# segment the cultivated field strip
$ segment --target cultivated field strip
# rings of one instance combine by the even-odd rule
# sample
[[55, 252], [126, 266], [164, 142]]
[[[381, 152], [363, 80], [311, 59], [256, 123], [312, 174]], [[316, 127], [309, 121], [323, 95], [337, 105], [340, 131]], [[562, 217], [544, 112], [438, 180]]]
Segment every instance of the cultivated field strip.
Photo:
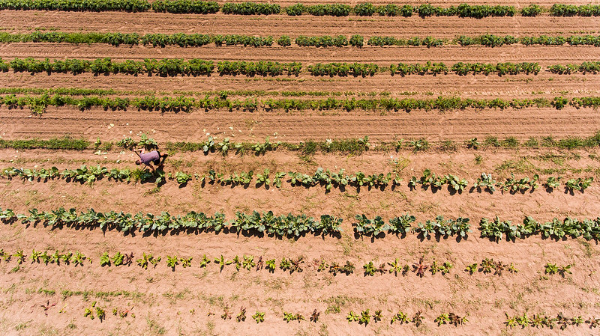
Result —
[[272, 47], [262, 48], [227, 46], [222, 47], [208, 46], [197, 48], [188, 48], [174, 47], [156, 48], [140, 46], [125, 46], [115, 47], [103, 44], [91, 45], [74, 45], [62, 43], [13, 43], [9, 44], [0, 44], [0, 57], [6, 59], [31, 57], [40, 59], [47, 58], [71, 58], [94, 59], [101, 57], [106, 57], [116, 60], [130, 59], [141, 60], [148, 58], [179, 58], [188, 59], [197, 58], [209, 60], [300, 62], [304, 63], [345, 62], [369, 62], [385, 64], [400, 62], [423, 63], [428, 61], [449, 63], [462, 62], [483, 62], [487, 63], [508, 62], [536, 62], [544, 64], [578, 63], [597, 59], [599, 48], [591, 46], [527, 46], [515, 45], [490, 48], [471, 46], [467, 47], [453, 46], [445, 46], [432, 48], [422, 47], [373, 47], [355, 48], [345, 47], [341, 48], [289, 47]]
[[396, 17], [333, 17], [329, 16], [319, 17], [307, 15], [295, 17], [285, 15], [269, 16], [245, 16], [216, 14], [207, 16], [190, 14], [133, 13], [48, 12], [26, 11], [0, 11], [0, 21], [12, 23], [4, 31], [10, 33], [24, 33], [36, 28], [50, 28], [67, 32], [114, 32], [148, 34], [155, 33], [247, 34], [264, 36], [271, 35], [275, 37], [286, 35], [293, 37], [300, 35], [349, 35], [409, 37], [431, 35], [435, 37], [452, 39], [457, 35], [472, 35], [486, 33], [494, 33], [498, 35], [547, 35], [580, 33], [593, 35], [598, 33], [598, 17], [545, 17], [529, 18], [523, 17], [478, 19], [451, 17], [432, 17], [424, 19], [414, 16], [410, 18]]
[[10, 110], [3, 106], [0, 110], [0, 116], [3, 121], [0, 131], [7, 138], [51, 138], [66, 134], [93, 139], [110, 140], [121, 137], [123, 132], [106, 130], [109, 124], [128, 125], [127, 129], [136, 132], [145, 132], [149, 123], [157, 133], [154, 137], [157, 141], [190, 141], [209, 132], [227, 131], [231, 127], [242, 132], [235, 137], [242, 140], [277, 135], [283, 140], [293, 142], [304, 141], [308, 139], [341, 138], [359, 138], [367, 135], [377, 140], [390, 141], [399, 137], [462, 140], [473, 137], [483, 138], [493, 130], [498, 137], [514, 136], [520, 139], [527, 139], [531, 136], [548, 136], [565, 137], [573, 134], [582, 135], [591, 135], [600, 128], [600, 120], [597, 116], [598, 112], [592, 109], [578, 110], [569, 107], [562, 110], [548, 109], [505, 110], [500, 112], [460, 111], [446, 113], [424, 112], [399, 113], [391, 115], [362, 115], [343, 112], [338, 115], [322, 116], [316, 113], [297, 113], [285, 114], [238, 112], [224, 112], [166, 113], [137, 111], [121, 112], [108, 112], [97, 108], [84, 112], [68, 109], [50, 107], [42, 118], [28, 118], [25, 125], [22, 120], [32, 114], [27, 110]]

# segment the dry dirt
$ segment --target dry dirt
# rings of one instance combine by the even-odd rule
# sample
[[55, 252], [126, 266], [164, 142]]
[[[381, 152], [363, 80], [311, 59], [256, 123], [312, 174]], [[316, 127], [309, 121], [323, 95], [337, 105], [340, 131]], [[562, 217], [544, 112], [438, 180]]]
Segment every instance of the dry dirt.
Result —
[[[26, 227], [18, 223], [0, 225], [0, 248], [7, 252], [41, 250], [80, 251], [93, 261], [82, 266], [23, 263], [0, 261], [0, 335], [286, 335], [411, 334], [454, 335], [569, 334], [586, 335], [598, 333], [586, 324], [565, 329], [507, 328], [505, 314], [544, 314], [600, 318], [600, 284], [597, 243], [580, 239], [546, 240], [536, 237], [499, 244], [480, 237], [476, 228], [481, 218], [499, 217], [519, 224], [527, 214], [541, 221], [567, 217], [595, 218], [599, 215], [598, 150], [520, 149], [487, 150], [368, 152], [361, 155], [318, 154], [308, 157], [282, 150], [259, 157], [175, 152], [167, 161], [166, 172], [184, 171], [201, 174], [212, 168], [227, 172], [255, 170], [314, 172], [317, 167], [367, 173], [389, 172], [396, 168], [405, 182], [398, 188], [325, 191], [322, 187], [303, 188], [284, 183], [282, 188], [230, 187], [192, 183], [181, 189], [171, 180], [156, 193], [153, 184], [130, 184], [101, 180], [90, 186], [60, 181], [36, 182], [0, 179], [0, 206], [23, 213], [32, 208], [43, 210], [66, 208], [181, 214], [189, 211], [224, 212], [229, 219], [238, 211], [273, 211], [277, 214], [335, 215], [344, 219], [342, 237], [302, 237], [297, 240], [227, 234], [127, 236], [114, 232]], [[551, 135], [557, 138], [593, 135], [600, 127], [595, 109], [541, 109], [434, 112], [271, 112], [219, 111], [165, 114], [132, 110], [121, 112], [50, 107], [42, 116], [32, 116], [28, 110], [10, 110], [4, 106], [0, 108], [0, 135], [3, 139], [44, 138], [67, 135], [111, 142], [144, 132], [162, 144], [167, 141], [205, 141], [207, 134], [236, 141], [299, 141], [369, 136], [373, 142], [425, 137], [431, 141], [514, 136], [520, 140]], [[446, 37], [483, 33], [523, 35], [597, 33], [598, 18], [491, 18], [482, 20], [451, 18], [395, 18], [251, 16], [34, 12], [0, 11], [0, 26], [6, 32], [28, 32], [35, 28], [50, 28], [62, 31], [96, 31], [281, 35], [373, 35]], [[545, 98], [598, 95], [600, 76], [594, 74], [561, 76], [543, 72], [536, 76], [394, 76], [379, 74], [371, 78], [316, 78], [303, 73], [299, 77], [249, 78], [242, 76], [181, 77], [111, 76], [0, 73], [1, 88], [93, 88], [166, 93], [235, 90], [352, 92], [353, 97], [388, 91], [391, 97]], [[0, 44], [0, 57], [141, 59], [146, 58], [200, 58], [214, 60], [270, 60], [284, 62], [374, 62], [384, 66], [394, 62], [539, 62], [542, 66], [597, 60], [596, 47], [526, 47], [517, 45], [494, 48], [448, 46], [436, 48], [245, 48], [241, 47], [163, 48], [33, 43]], [[549, 192], [543, 189], [521, 194], [409, 190], [406, 182], [426, 169], [467, 178], [471, 185], [482, 172], [492, 172], [497, 179], [549, 174], [566, 178], [592, 176], [596, 181], [583, 193]], [[386, 219], [409, 212], [420, 222], [442, 215], [448, 218], [469, 217], [474, 231], [465, 240], [386, 236], [375, 240], [353, 236], [351, 224], [356, 214], [379, 215]], [[134, 154], [115, 149], [106, 153], [4, 149], [0, 151], [0, 166], [76, 168], [82, 164], [133, 168]], [[202, 269], [199, 263], [205, 253], [210, 258], [250, 255], [272, 259], [305, 257], [304, 272], [297, 273], [237, 270], [227, 265], [221, 273], [215, 262]], [[428, 263], [450, 261], [454, 266], [449, 274], [363, 276], [363, 265], [372, 260], [376, 265], [397, 260], [410, 266], [423, 256]], [[135, 260], [147, 252], [163, 258], [161, 264], [145, 271], [137, 265], [100, 267], [100, 255], [133, 252]], [[465, 267], [484, 258], [515, 264], [519, 272], [496, 275], [464, 272]], [[316, 270], [313, 259], [355, 263], [356, 274], [335, 276]], [[346, 322], [347, 313], [382, 310], [384, 320], [367, 326]], [[412, 316], [420, 310], [426, 318], [423, 326], [390, 324], [391, 317], [400, 310]], [[437, 326], [433, 321], [439, 314], [452, 312], [469, 319], [464, 326]], [[571, 275], [544, 275], [544, 264], [573, 265]], [[167, 268], [167, 256], [193, 257], [191, 268]], [[106, 321], [82, 316], [94, 301], [107, 312]], [[300, 313], [308, 321], [285, 323], [283, 312]], [[257, 311], [265, 312], [265, 323], [256, 324], [251, 317]], [[234, 321], [242, 306], [247, 309], [245, 322]], [[307, 319], [314, 310], [322, 312], [316, 324]], [[113, 316], [112, 309], [129, 310], [127, 317]], [[233, 319], [220, 318], [228, 306]], [[457, 6], [461, 1], [431, 3]], [[288, 6], [296, 1], [277, 2]], [[548, 7], [551, 2], [534, 2]], [[313, 0], [305, 3], [334, 2]]]

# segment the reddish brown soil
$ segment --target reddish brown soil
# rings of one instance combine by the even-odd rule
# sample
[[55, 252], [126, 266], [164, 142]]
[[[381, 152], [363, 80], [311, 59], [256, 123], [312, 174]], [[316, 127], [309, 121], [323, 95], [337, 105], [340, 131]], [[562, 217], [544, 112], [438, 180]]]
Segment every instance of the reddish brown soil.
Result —
[[[556, 241], [534, 238], [496, 243], [480, 238], [476, 229], [481, 218], [497, 216], [519, 224], [527, 214], [543, 221], [570, 216], [593, 219], [599, 215], [598, 150], [520, 149], [492, 150], [369, 152], [358, 156], [330, 154], [305, 157], [293, 152], [279, 151], [259, 157], [175, 152], [167, 161], [166, 170], [204, 174], [211, 167], [225, 172], [255, 170], [314, 172], [317, 167], [374, 173], [393, 171], [395, 159], [405, 184], [398, 188], [324, 191], [323, 187], [303, 188], [284, 183], [283, 188], [202, 186], [195, 181], [180, 189], [172, 179], [157, 192], [152, 184], [128, 184], [102, 180], [91, 186], [55, 181], [45, 183], [0, 179], [0, 207], [17, 210], [68, 208], [180, 214], [189, 211], [224, 212], [230, 219], [236, 211], [273, 211], [277, 214], [335, 215], [344, 218], [342, 238], [303, 237], [297, 240], [227, 234], [128, 236], [113, 232], [25, 227], [20, 224], [0, 225], [0, 248], [8, 252], [40, 250], [81, 251], [94, 261], [81, 267], [32, 264], [29, 259], [18, 268], [16, 260], [0, 262], [0, 334], [11, 335], [190, 335], [264, 334], [268, 335], [427, 334], [477, 335], [486, 334], [588, 334], [596, 332], [583, 325], [559, 329], [507, 329], [504, 313], [600, 317], [597, 243], [578, 239]], [[219, 111], [165, 114], [131, 110], [124, 112], [51, 107], [40, 117], [4, 106], [0, 108], [0, 136], [5, 139], [42, 138], [69, 135], [90, 140], [115, 141], [144, 132], [162, 144], [167, 141], [204, 141], [208, 134], [237, 141], [298, 141], [369, 136], [373, 142], [425, 137], [431, 141], [514, 136], [520, 140], [550, 135], [558, 138], [593, 135], [600, 127], [598, 112], [592, 109], [541, 109], [434, 112], [269, 112]], [[432, 35], [447, 38], [462, 34], [563, 35], [597, 33], [598, 18], [524, 17], [476, 19], [445, 18], [319, 17], [193, 15], [0, 11], [3, 32], [28, 32], [35, 28], [50, 28], [62, 31], [104, 31], [108, 32], [249, 34], [280, 36], [354, 34], [405, 37]], [[317, 78], [304, 73], [298, 77], [248, 78], [243, 76], [173, 77], [18, 74], [0, 73], [1, 88], [95, 88], [177, 95], [177, 91], [192, 91], [202, 96], [205, 91], [236, 90], [349, 92], [350, 97], [368, 97], [368, 93], [388, 92], [391, 97], [523, 98], [598, 95], [600, 76], [591, 74], [562, 76], [543, 72], [536, 76], [394, 76], [379, 74], [371, 78]], [[373, 62], [385, 66], [395, 62], [538, 62], [543, 66], [597, 60], [597, 47], [526, 47], [518, 45], [494, 48], [447, 46], [436, 48], [281, 48], [206, 47], [196, 48], [16, 43], [0, 45], [0, 57], [141, 59], [146, 58], [200, 58], [212, 60], [270, 60], [284, 62]], [[467, 178], [471, 185], [482, 172], [492, 172], [497, 179], [540, 174], [543, 181], [550, 171], [565, 178], [594, 176], [595, 182], [585, 193], [541, 190], [525, 194], [463, 192], [452, 196], [448, 191], [409, 190], [406, 182], [426, 169]], [[469, 217], [474, 231], [466, 240], [420, 240], [413, 235], [373, 239], [354, 237], [351, 225], [355, 214], [380, 215], [385, 219], [408, 212], [421, 221], [443, 214], [446, 218]], [[0, 166], [76, 168], [82, 164], [133, 168], [134, 154], [116, 149], [107, 153], [0, 149]], [[249, 255], [277, 258], [304, 256], [307, 261], [303, 273], [236, 270], [228, 265], [221, 273], [213, 262], [204, 270], [198, 265], [204, 253], [210, 258]], [[377, 265], [398, 258], [402, 264], [414, 264], [422, 255], [427, 263], [449, 261], [455, 266], [449, 275], [362, 276], [362, 266], [371, 260]], [[155, 269], [142, 270], [135, 263], [129, 267], [99, 267], [101, 253], [133, 252], [136, 259], [148, 252], [163, 259]], [[478, 273], [472, 276], [463, 271], [467, 265], [485, 258], [516, 264], [519, 273], [497, 276]], [[312, 259], [355, 263], [357, 272], [350, 276], [319, 273], [312, 264]], [[348, 312], [383, 310], [383, 321], [365, 326], [345, 321]], [[421, 310], [426, 318], [424, 326], [388, 324], [398, 309], [412, 315]], [[465, 326], [437, 326], [433, 321], [441, 312], [469, 316]], [[571, 276], [544, 276], [545, 263], [574, 264]], [[283, 322], [283, 312], [302, 313], [307, 320], [314, 308], [321, 312], [320, 322]], [[167, 256], [193, 257], [191, 268], [170, 270], [166, 265]], [[94, 301], [108, 313], [104, 322], [82, 316]], [[257, 325], [250, 316], [257, 311], [266, 312], [265, 322]], [[111, 315], [113, 308], [132, 310], [126, 319]], [[234, 320], [241, 307], [247, 307], [247, 321], [238, 323]], [[233, 320], [220, 319], [224, 306], [230, 307]], [[86, 295], [61, 293], [65, 291], [91, 291]], [[431, 4], [458, 5], [462, 0]], [[44, 314], [43, 303], [55, 305]], [[338, 2], [311, 0], [303, 3]], [[513, 4], [521, 8], [531, 2]], [[536, 1], [547, 7], [552, 2]], [[485, 3], [508, 4], [497, 0]]]

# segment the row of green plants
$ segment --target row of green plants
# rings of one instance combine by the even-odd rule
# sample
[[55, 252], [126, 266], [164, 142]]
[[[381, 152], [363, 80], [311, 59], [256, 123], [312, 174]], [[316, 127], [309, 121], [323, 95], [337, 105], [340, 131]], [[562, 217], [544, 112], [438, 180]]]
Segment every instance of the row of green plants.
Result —
[[43, 114], [49, 106], [71, 106], [83, 111], [96, 107], [114, 111], [126, 111], [130, 108], [147, 111], [176, 112], [189, 112], [197, 109], [206, 111], [223, 109], [231, 111], [240, 110], [252, 112], [261, 109], [268, 111], [278, 110], [293, 111], [313, 110], [317, 111], [338, 110], [353, 111], [357, 110], [370, 111], [399, 111], [410, 112], [414, 110], [422, 110], [426, 111], [437, 110], [441, 111], [460, 110], [469, 108], [480, 109], [513, 109], [553, 107], [560, 110], [568, 106], [578, 108], [592, 108], [597, 109], [600, 105], [600, 97], [576, 97], [568, 98], [560, 96], [551, 99], [543, 98], [504, 99], [500, 98], [490, 99], [478, 99], [454, 97], [441, 97], [426, 99], [401, 98], [358, 99], [354, 98], [338, 99], [334, 98], [320, 99], [275, 99], [271, 98], [265, 99], [252, 98], [240, 99], [233, 99], [218, 97], [212, 98], [208, 96], [201, 99], [183, 96], [175, 97], [162, 97], [150, 96], [130, 98], [94, 96], [75, 97], [56, 94], [51, 96], [46, 94], [35, 96], [27, 95], [21, 96], [13, 95], [0, 95], [0, 106], [5, 105], [10, 109], [28, 107], [33, 113]]
[[[276, 42], [280, 46], [286, 47], [292, 45], [292, 40], [289, 36], [283, 35], [276, 40], [271, 36], [264, 37], [245, 35], [214, 35], [177, 33], [173, 34], [152, 34], [140, 35], [136, 33], [72, 33], [53, 31], [48, 32], [36, 31], [31, 33], [13, 34], [0, 32], [0, 43], [29, 42], [63, 43], [82, 44], [103, 43], [115, 46], [126, 45], [149, 45], [156, 47], [176, 46], [185, 47], [199, 47], [214, 43], [217, 46], [235, 46], [270, 47]], [[532, 45], [583, 45], [600, 46], [600, 36], [589, 35], [551, 36], [544, 35], [516, 37], [508, 35], [504, 36], [489, 34], [474, 36], [458, 36], [453, 40], [435, 38], [431, 36], [423, 37], [416, 37], [404, 39], [387, 36], [371, 36], [366, 43], [371, 46], [421, 46], [434, 47], [451, 44], [458, 44], [462, 46], [477, 45], [492, 47], [515, 44]], [[326, 35], [322, 36], [298, 36], [295, 40], [296, 45], [302, 47], [312, 46], [319, 47], [342, 47], [346, 46], [363, 47], [365, 38], [360, 35], [353, 35], [349, 38], [343, 35], [333, 36]]]
[[539, 314], [527, 315], [527, 313], [523, 313], [523, 315], [519, 315], [511, 316], [505, 313], [506, 319], [504, 323], [507, 327], [512, 328], [545, 328], [553, 329], [557, 327], [561, 330], [564, 330], [571, 326], [577, 327], [585, 323], [588, 324], [591, 330], [600, 326], [600, 318], [591, 317], [585, 321], [581, 316], [571, 317], [567, 317], [562, 313], [558, 313], [555, 318], [544, 314]]
[[[277, 216], [270, 212], [260, 213], [256, 211], [250, 214], [237, 212], [234, 219], [227, 221], [224, 214], [218, 212], [212, 217], [200, 212], [193, 211], [186, 214], [177, 216], [164, 212], [159, 215], [138, 213], [134, 214], [112, 211], [104, 213], [90, 209], [79, 214], [74, 208], [67, 210], [63, 208], [50, 211], [40, 211], [34, 208], [29, 210], [27, 214], [17, 214], [10, 209], [0, 210], [0, 220], [8, 224], [18, 221], [26, 225], [41, 225], [45, 227], [58, 228], [66, 227], [80, 229], [118, 230], [126, 234], [133, 234], [137, 232], [161, 234], [168, 232], [190, 232], [194, 233], [205, 232], [267, 235], [277, 237], [299, 237], [309, 234], [339, 236], [343, 219], [328, 215], [322, 215], [319, 221], [303, 214], [297, 215], [292, 214]], [[600, 218], [579, 220], [575, 218], [568, 217], [563, 220], [555, 218], [549, 222], [541, 223], [529, 216], [523, 220], [523, 225], [514, 225], [509, 221], [502, 221], [497, 217], [493, 219], [482, 218], [479, 226], [480, 236], [498, 242], [504, 238], [509, 241], [539, 235], [544, 238], [559, 240], [582, 237], [587, 240], [600, 240]], [[364, 215], [356, 215], [356, 221], [352, 225], [356, 236], [382, 237], [382, 233], [401, 235], [411, 232], [417, 234], [423, 239], [432, 237], [445, 238], [452, 236], [459, 238], [467, 238], [471, 229], [470, 218], [444, 219], [441, 215], [432, 220], [427, 220], [412, 227], [416, 217], [406, 214], [390, 219], [387, 225], [379, 215], [372, 219]]]
[[16, 261], [18, 267], [24, 263], [28, 258], [33, 263], [42, 263], [47, 264], [82, 266], [87, 263], [92, 263], [92, 260], [79, 251], [67, 252], [59, 252], [57, 249], [55, 252], [47, 251], [36, 251], [34, 248], [29, 256], [22, 250], [15, 251], [15, 253], [9, 253], [0, 248], [0, 260], [7, 262], [14, 260]]
[[[492, 148], [505, 148], [509, 149], [526, 148], [588, 149], [600, 146], [600, 132], [588, 137], [580, 137], [572, 136], [561, 139], [555, 139], [549, 136], [521, 141], [514, 137], [509, 137], [503, 140], [490, 136], [483, 139], [472, 138], [462, 142], [448, 140], [432, 143], [425, 139], [407, 140], [403, 139], [391, 142], [370, 143], [368, 137], [343, 139], [329, 139], [322, 141], [309, 140], [298, 143], [280, 142], [271, 142], [268, 137], [262, 142], [229, 142], [227, 154], [232, 153], [239, 155], [249, 154], [260, 155], [280, 149], [299, 152], [305, 155], [311, 155], [319, 152], [360, 154], [366, 151], [391, 151], [410, 150], [415, 152], [432, 150], [443, 151], [455, 151], [460, 148], [470, 149], [475, 151]], [[21, 149], [37, 149], [86, 150], [91, 149], [95, 150], [110, 151], [116, 146], [124, 148], [121, 143], [125, 139], [114, 142], [97, 140], [93, 142], [83, 139], [76, 139], [66, 136], [61, 138], [41, 139], [16, 139], [10, 140], [0, 139], [0, 148]], [[195, 152], [202, 151], [206, 154], [213, 153], [223, 154], [224, 147], [217, 146], [222, 142], [209, 135], [207, 141], [197, 142], [168, 142], [164, 144], [166, 150], [172, 153], [181, 152]], [[132, 139], [130, 143], [135, 143]]]
[[537, 16], [543, 11], [549, 11], [550, 15], [557, 16], [600, 16], [600, 5], [577, 5], [555, 4], [549, 8], [543, 8], [538, 5], [530, 5], [518, 11], [514, 6], [495, 5], [471, 5], [463, 3], [458, 6], [443, 7], [424, 4], [418, 6], [389, 4], [377, 6], [367, 2], [358, 4], [353, 7], [346, 4], [325, 4], [309, 5], [297, 4], [283, 8], [279, 5], [275, 4], [247, 2], [239, 3], [226, 2], [222, 6], [215, 1], [181, 0], [158, 0], [151, 3], [145, 0], [42, 0], [0, 0], [0, 10], [48, 10], [71, 11], [92, 11], [96, 12], [109, 11], [142, 12], [152, 10], [158, 12], [207, 14], [216, 13], [220, 11], [224, 14], [251, 15], [268, 15], [284, 13], [291, 16], [307, 14], [318, 16], [346, 16], [353, 14], [364, 16], [370, 16], [377, 14], [384, 16], [400, 16], [409, 17], [415, 14], [423, 18], [433, 16], [453, 16], [478, 18], [512, 16], [518, 13], [524, 16]]
[[115, 46], [126, 45], [147, 45], [155, 47], [177, 46], [184, 47], [199, 47], [214, 43], [216, 46], [231, 45], [261, 47], [273, 45], [274, 41], [272, 36], [262, 37], [236, 34], [224, 35], [188, 34], [179, 33], [173, 34], [150, 34], [140, 35], [136, 33], [70, 33], [54, 31], [44, 32], [40, 31], [36, 31], [31, 33], [19, 34], [0, 33], [0, 42], [6, 43], [17, 42], [39, 42], [83, 44], [104, 43]]
[[[0, 58], [0, 71], [5, 72], [12, 70], [16, 72], [45, 73], [71, 73], [75, 75], [88, 72], [98, 75], [121, 74], [137, 75], [141, 74], [167, 76], [185, 75], [189, 76], [210, 75], [214, 72], [215, 66], [214, 62], [198, 59], [185, 60], [181, 59], [154, 59], [114, 61], [109, 58], [104, 58], [92, 60], [72, 59], [56, 60], [27, 58], [23, 59], [15, 58], [7, 62]], [[398, 74], [402, 76], [411, 75], [433, 75], [453, 73], [460, 75], [477, 74], [495, 74], [501, 75], [532, 74], [537, 74], [542, 70], [538, 63], [468, 63], [458, 62], [449, 67], [441, 62], [437, 63], [427, 62], [423, 64], [416, 63], [412, 64], [404, 63], [392, 64], [388, 67], [370, 63], [319, 63], [307, 66], [307, 71], [313, 76], [372, 76], [379, 72], [389, 71], [393, 75]], [[299, 75], [302, 71], [303, 67], [301, 62], [282, 63], [269, 61], [250, 62], [244, 61], [219, 61], [216, 66], [220, 75], [272, 76], [287, 75]], [[553, 65], [546, 67], [549, 72], [558, 74], [587, 73], [598, 73], [600, 69], [600, 62], [591, 61], [579, 64]]]
[[[307, 268], [313, 269], [317, 272], [329, 273], [335, 276], [342, 274], [348, 276], [355, 273], [356, 267], [354, 263], [348, 260], [343, 264], [333, 261], [327, 261], [323, 259], [315, 259], [308, 263], [300, 256], [295, 258], [283, 257], [280, 261], [250, 255], [234, 256], [231, 260], [222, 255], [212, 259], [205, 254], [198, 261], [199, 268], [206, 268], [212, 263], [221, 272], [228, 266], [237, 270], [256, 271], [266, 270], [270, 273], [274, 273], [279, 270], [290, 274], [303, 272]], [[397, 258], [390, 262], [384, 262], [378, 265], [371, 261], [365, 263], [362, 268], [362, 276], [371, 276], [389, 274], [396, 276], [406, 276], [411, 272], [422, 279], [427, 273], [444, 275], [449, 274], [454, 267], [451, 262], [439, 262], [434, 259], [430, 262], [425, 262], [424, 257], [420, 257], [418, 261], [411, 265], [403, 263]], [[167, 267], [175, 271], [178, 266], [185, 268], [192, 267], [193, 257], [180, 257], [176, 255], [167, 255], [165, 259], [159, 256], [144, 252], [136, 259], [133, 252], [127, 253], [116, 252], [112, 255], [108, 252], [104, 252], [99, 258], [99, 266], [104, 267], [115, 267], [136, 265], [146, 270], [150, 267], [156, 268], [163, 260]], [[9, 262], [14, 259], [19, 266], [29, 260], [33, 263], [82, 266], [86, 263], [92, 264], [92, 259], [79, 252], [63, 252], [46, 250], [42, 251], [33, 249], [28, 256], [23, 250], [19, 250], [14, 253], [9, 253], [0, 248], [0, 261]], [[485, 257], [480, 263], [468, 264], [464, 271], [471, 275], [478, 273], [489, 274], [501, 276], [504, 271], [511, 273], [519, 273], [513, 263], [508, 264]], [[570, 269], [573, 265], [559, 267], [548, 262], [545, 266], [545, 274], [553, 275], [558, 273], [564, 277], [568, 274], [572, 274]]]
[[[255, 174], [253, 170], [225, 174], [211, 169], [205, 174], [195, 174], [179, 171], [167, 174], [163, 170], [150, 171], [139, 168], [108, 168], [100, 165], [90, 166], [83, 165], [79, 168], [60, 171], [57, 167], [45, 168], [22, 168], [8, 167], [0, 170], [0, 176], [8, 179], [19, 178], [23, 180], [43, 182], [53, 179], [63, 179], [68, 182], [86, 183], [91, 185], [96, 181], [104, 178], [120, 182], [153, 182], [160, 186], [169, 179], [174, 180], [182, 187], [195, 180], [203, 185], [207, 183], [233, 187], [238, 186], [274, 187], [281, 188], [283, 182], [288, 182], [293, 186], [313, 187], [322, 186], [328, 192], [334, 188], [345, 189], [347, 186], [383, 189], [390, 185], [394, 187], [403, 185], [398, 173], [366, 174], [360, 171], [353, 174], [347, 174], [344, 169], [333, 171], [319, 167], [314, 174], [306, 174], [299, 172], [272, 172], [268, 168]], [[512, 175], [504, 181], [498, 182], [490, 174], [482, 173], [468, 192], [483, 191], [494, 193], [498, 187], [502, 192], [516, 193], [528, 191], [532, 192], [543, 185], [549, 193], [561, 186], [561, 177], [549, 176], [544, 184], [538, 183], [539, 175], [517, 179]], [[446, 186], [451, 193], [461, 193], [467, 189], [469, 182], [454, 175], [437, 175], [427, 168], [420, 178], [412, 176], [407, 185], [412, 191], [419, 186], [424, 189], [431, 189], [434, 193]], [[565, 192], [584, 191], [592, 185], [593, 177], [575, 178], [566, 180], [564, 184]], [[138, 147], [144, 147], [149, 150], [157, 147], [155, 141], [148, 139], [138, 142]], [[225, 156], [228, 151], [227, 146], [232, 146], [227, 142], [221, 142], [217, 144]], [[117, 144], [129, 150], [135, 142], [127, 142], [130, 138]]]
[[161, 234], [169, 232], [205, 232], [267, 235], [273, 237], [300, 237], [308, 234], [337, 236], [341, 231], [342, 219], [327, 215], [322, 215], [320, 221], [302, 214], [298, 215], [291, 214], [276, 216], [271, 211], [261, 214], [256, 211], [248, 215], [237, 211], [235, 219], [227, 221], [224, 214], [217, 212], [213, 217], [200, 212], [193, 211], [181, 216], [175, 216], [163, 211], [160, 215], [139, 213], [135, 214], [111, 211], [106, 213], [98, 212], [92, 209], [78, 214], [74, 207], [68, 210], [61, 208], [48, 212], [31, 209], [28, 215], [16, 214], [10, 209], [0, 211], [0, 220], [10, 223], [19, 220], [26, 225], [36, 225], [40, 224], [45, 227], [58, 228], [65, 226], [70, 228], [85, 229], [115, 230], [128, 234], [139, 232], [146, 234]]

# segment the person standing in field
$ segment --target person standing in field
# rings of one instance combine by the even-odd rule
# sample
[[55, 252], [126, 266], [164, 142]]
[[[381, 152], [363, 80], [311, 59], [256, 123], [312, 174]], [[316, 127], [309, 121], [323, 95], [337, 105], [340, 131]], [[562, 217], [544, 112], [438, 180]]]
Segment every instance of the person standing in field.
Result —
[[162, 154], [157, 150], [146, 153], [143, 148], [141, 149], [134, 149], [134, 152], [139, 156], [139, 160], [136, 160], [136, 165], [144, 164], [149, 167], [154, 171], [157, 169], [151, 164], [155, 165], [162, 170], [164, 162], [168, 155], [169, 154]]

